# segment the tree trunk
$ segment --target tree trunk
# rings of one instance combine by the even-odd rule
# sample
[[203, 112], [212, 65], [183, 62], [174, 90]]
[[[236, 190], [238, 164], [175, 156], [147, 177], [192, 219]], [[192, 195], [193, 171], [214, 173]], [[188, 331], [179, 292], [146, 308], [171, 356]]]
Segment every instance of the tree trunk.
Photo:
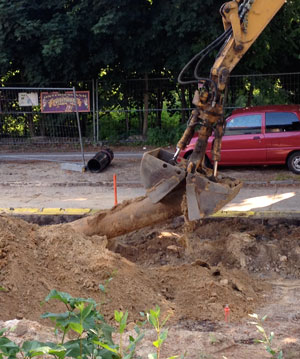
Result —
[[162, 118], [163, 102], [162, 89], [159, 87], [157, 90], [157, 114], [156, 112], [157, 119], [156, 124], [158, 128], [161, 128], [162, 126]]
[[148, 124], [149, 106], [149, 86], [148, 75], [146, 72], [145, 77], [145, 82], [144, 101], [144, 109], [143, 128], [143, 137], [146, 138], [148, 129]]
[[247, 97], [247, 102], [246, 106], [249, 107], [251, 106], [253, 97], [253, 91], [254, 87], [252, 82], [251, 81], [250, 86]]

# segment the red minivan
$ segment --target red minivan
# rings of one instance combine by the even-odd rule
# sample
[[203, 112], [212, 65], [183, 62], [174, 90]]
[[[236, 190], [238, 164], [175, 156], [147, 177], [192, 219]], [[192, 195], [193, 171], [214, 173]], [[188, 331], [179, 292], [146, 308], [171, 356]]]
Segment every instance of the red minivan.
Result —
[[[300, 175], [300, 105], [270, 105], [268, 106], [252, 107], [234, 110], [231, 116], [226, 119], [226, 129], [222, 141], [221, 160], [219, 164], [232, 166], [253, 165], [286, 164], [291, 171]], [[180, 153], [179, 157], [188, 158], [193, 151], [197, 138], [197, 132], [185, 150]], [[214, 138], [212, 135], [209, 139], [206, 154], [206, 163], [212, 163], [211, 149]]]

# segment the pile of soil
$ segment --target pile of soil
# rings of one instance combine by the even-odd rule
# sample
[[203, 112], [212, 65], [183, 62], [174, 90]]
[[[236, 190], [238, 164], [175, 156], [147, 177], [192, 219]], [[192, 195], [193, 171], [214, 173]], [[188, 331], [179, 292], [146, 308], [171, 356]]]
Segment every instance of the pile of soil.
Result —
[[[299, 278], [300, 268], [299, 262], [300, 246], [299, 230], [297, 225], [247, 223], [242, 220], [225, 220], [218, 222], [207, 220], [189, 232], [182, 218], [177, 218], [164, 225], [147, 228], [107, 241], [106, 237], [93, 236], [89, 237], [76, 233], [69, 225], [38, 226], [13, 217], [0, 215], [0, 285], [7, 290], [0, 292], [1, 320], [26, 318], [33, 320], [40, 320], [40, 315], [46, 311], [59, 311], [64, 310], [59, 303], [52, 302], [39, 306], [51, 289], [67, 292], [74, 296], [89, 297], [102, 304], [101, 311], [109, 321], [113, 319], [114, 310], [128, 310], [131, 322], [140, 319], [139, 312], [148, 310], [158, 304], [164, 312], [171, 312], [171, 323], [182, 323], [202, 320], [217, 321], [224, 319], [224, 306], [228, 303], [231, 309], [231, 321], [237, 321], [247, 316], [263, 301], [265, 295], [270, 289], [270, 285], [250, 272], [258, 272], [262, 278], [265, 274], [278, 273]], [[99, 284], [103, 284], [111, 277], [105, 296], [99, 288]]]

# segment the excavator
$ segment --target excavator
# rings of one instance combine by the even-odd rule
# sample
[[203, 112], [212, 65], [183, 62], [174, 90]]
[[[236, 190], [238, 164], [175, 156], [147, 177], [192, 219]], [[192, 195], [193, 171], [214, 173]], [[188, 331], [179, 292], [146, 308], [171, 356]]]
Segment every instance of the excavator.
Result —
[[[75, 230], [90, 236], [96, 234], [111, 238], [182, 215], [189, 222], [194, 222], [210, 215], [219, 210], [236, 196], [242, 186], [241, 181], [231, 178], [225, 177], [218, 172], [218, 163], [220, 159], [221, 144], [226, 124], [223, 113], [229, 77], [231, 72], [264, 29], [284, 4], [286, 0], [233, 0], [222, 4], [220, 11], [224, 27], [224, 33], [198, 54], [193, 57], [184, 67], [177, 78], [180, 84], [194, 83], [198, 85], [193, 101], [195, 107], [191, 114], [187, 127], [178, 143], [174, 154], [160, 148], [147, 152], [143, 156], [140, 169], [142, 182], [146, 190], [146, 197], [142, 197], [114, 207], [109, 212], [103, 212], [77, 220], [71, 224]], [[218, 47], [220, 49], [207, 79], [198, 75], [200, 65], [206, 55]], [[199, 127], [197, 140], [194, 150], [189, 159], [179, 163], [178, 158], [179, 153], [189, 144], [195, 132], [197, 126]], [[213, 169], [207, 168], [205, 164], [205, 155], [208, 139], [214, 131], [214, 140], [212, 149]], [[188, 70], [195, 63], [192, 80], [186, 80], [184, 76]]]
[[[195, 108], [192, 112], [186, 129], [178, 143], [175, 154], [170, 153], [161, 148], [145, 153], [141, 163], [141, 178], [147, 194], [152, 203], [158, 203], [184, 183], [185, 191], [183, 211], [187, 212], [188, 221], [194, 221], [210, 215], [220, 209], [237, 195], [242, 185], [241, 181], [223, 176], [218, 173], [218, 164], [220, 160], [221, 144], [226, 124], [224, 116], [224, 104], [228, 87], [228, 82], [231, 72], [267, 25], [284, 4], [286, 0], [233, 0], [222, 4], [220, 11], [225, 32], [199, 53], [194, 56], [184, 67], [177, 78], [180, 84], [198, 83], [198, 88], [195, 93], [193, 101]], [[220, 48], [210, 72], [209, 78], [198, 76], [199, 68], [205, 56], [218, 47]], [[198, 138], [194, 150], [189, 159], [183, 163], [177, 161], [178, 155], [190, 142], [198, 125]], [[214, 138], [212, 150], [213, 169], [207, 168], [205, 164], [205, 155], [208, 139], [214, 132]], [[184, 80], [184, 73], [195, 63], [192, 80]]]

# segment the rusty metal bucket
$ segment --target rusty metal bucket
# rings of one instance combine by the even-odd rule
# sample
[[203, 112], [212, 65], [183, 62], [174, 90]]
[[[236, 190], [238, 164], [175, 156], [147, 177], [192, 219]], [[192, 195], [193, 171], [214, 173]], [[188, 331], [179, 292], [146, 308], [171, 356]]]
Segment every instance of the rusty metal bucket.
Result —
[[186, 175], [186, 171], [183, 169], [170, 163], [173, 156], [171, 153], [160, 148], [144, 153], [141, 164], [140, 170], [142, 182], [146, 190], [147, 195], [154, 204], [158, 202], [174, 189], [175, 189], [180, 182], [185, 179]]
[[190, 221], [197, 220], [208, 216], [218, 211], [234, 198], [239, 192], [243, 184], [238, 180], [227, 177], [218, 176], [218, 183], [214, 182], [199, 173], [191, 174], [189, 173], [186, 178], [186, 192], [187, 200], [188, 218]]
[[238, 180], [219, 175], [216, 182], [197, 172], [193, 174], [185, 172], [186, 170], [172, 163], [173, 154], [160, 148], [153, 150], [145, 153], [142, 160], [140, 169], [142, 182], [146, 190], [147, 195], [153, 203], [157, 203], [178, 186], [182, 181], [186, 181], [186, 191], [188, 218], [191, 221], [200, 219], [210, 215], [221, 209], [224, 205], [231, 201], [238, 193], [243, 184]]

